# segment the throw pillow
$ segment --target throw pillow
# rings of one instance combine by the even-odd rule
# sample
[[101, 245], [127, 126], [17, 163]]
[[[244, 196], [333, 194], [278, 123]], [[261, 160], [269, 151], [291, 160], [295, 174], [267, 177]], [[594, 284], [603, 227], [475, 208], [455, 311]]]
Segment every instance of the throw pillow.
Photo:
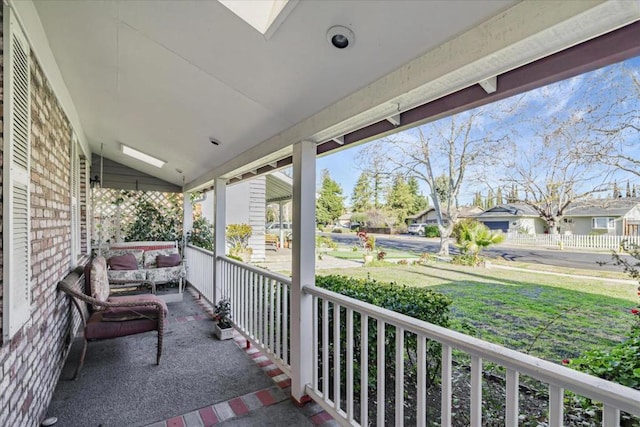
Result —
[[112, 270], [137, 270], [138, 265], [135, 256], [130, 253], [128, 254], [118, 256], [114, 256], [108, 259], [108, 264]]
[[[110, 290], [105, 257], [98, 256], [93, 259], [90, 274], [91, 289], [92, 297], [102, 302], [107, 301]], [[94, 306], [94, 310], [103, 310], [105, 307]]]
[[175, 253], [176, 254], [164, 255], [158, 255], [156, 259], [157, 266], [158, 268], [173, 267], [180, 265], [181, 260], [179, 254]]

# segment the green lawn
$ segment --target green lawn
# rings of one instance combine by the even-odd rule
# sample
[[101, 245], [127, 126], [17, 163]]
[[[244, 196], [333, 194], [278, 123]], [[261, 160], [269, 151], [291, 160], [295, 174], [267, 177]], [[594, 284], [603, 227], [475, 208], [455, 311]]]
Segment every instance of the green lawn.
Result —
[[[361, 250], [355, 251], [348, 249], [338, 249], [338, 250], [326, 252], [328, 256], [329, 255], [337, 258], [351, 260], [355, 259], [359, 260], [363, 260], [364, 252]], [[415, 259], [419, 258], [419, 254], [414, 253], [405, 251], [401, 251], [392, 249], [384, 249], [385, 254], [386, 252], [385, 258], [392, 259]], [[373, 251], [374, 258], [379, 251]]]
[[429, 286], [453, 298], [451, 311], [455, 329], [495, 343], [553, 361], [574, 357], [589, 349], [606, 347], [623, 339], [633, 320], [629, 310], [637, 304], [637, 285], [614, 283], [604, 280], [592, 280], [553, 276], [538, 273], [467, 267], [438, 263], [430, 266], [410, 266], [390, 265], [349, 269], [323, 270], [319, 274], [337, 274], [388, 281], [415, 286]]

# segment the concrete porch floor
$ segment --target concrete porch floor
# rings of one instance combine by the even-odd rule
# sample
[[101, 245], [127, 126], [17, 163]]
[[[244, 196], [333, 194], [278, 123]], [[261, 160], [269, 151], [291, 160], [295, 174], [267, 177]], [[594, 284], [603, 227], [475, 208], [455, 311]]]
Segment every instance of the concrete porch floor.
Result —
[[85, 364], [78, 378], [74, 381], [69, 380], [76, 366], [81, 348], [81, 340], [76, 340], [62, 372], [47, 413], [47, 417], [58, 417], [57, 426], [71, 427], [106, 426], [172, 426], [183, 427], [221, 425], [230, 426], [273, 426], [338, 425], [315, 403], [299, 408], [290, 401], [290, 380], [255, 348], [246, 349], [244, 338], [237, 334], [233, 340], [219, 341], [212, 335], [211, 307], [203, 300], [198, 300], [194, 291], [188, 288], [182, 302], [169, 303], [161, 365], [155, 366], [157, 334], [149, 333], [89, 343]]

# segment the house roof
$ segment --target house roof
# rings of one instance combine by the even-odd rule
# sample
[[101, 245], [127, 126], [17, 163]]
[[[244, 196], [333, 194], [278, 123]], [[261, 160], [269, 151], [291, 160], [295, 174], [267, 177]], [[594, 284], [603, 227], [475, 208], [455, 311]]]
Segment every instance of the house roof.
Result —
[[[210, 187], [215, 179], [266, 173], [291, 163], [292, 144], [305, 140], [318, 144], [318, 154], [420, 122], [429, 113], [415, 108], [469, 88], [458, 108], [468, 108], [571, 75], [621, 58], [617, 50], [623, 43], [639, 44], [632, 33], [603, 47], [589, 50], [592, 56], [572, 55], [557, 60], [560, 67], [544, 66], [532, 74], [521, 67], [592, 39], [640, 20], [640, 6], [635, 2], [519, 2], [515, 0], [487, 0], [480, 2], [357, 1], [293, 1], [273, 30], [263, 35], [218, 2], [140, 1], [7, 0], [28, 32], [30, 42], [88, 157], [103, 150], [104, 157], [166, 181], [193, 190]], [[356, 41], [342, 51], [331, 46], [327, 39], [328, 30], [336, 25], [348, 26]], [[143, 164], [120, 153], [121, 142], [168, 162], [160, 169]], [[488, 94], [477, 83], [501, 76], [496, 92]], [[454, 107], [438, 105], [439, 115]], [[219, 145], [210, 144], [210, 137], [220, 141]], [[633, 55], [635, 50], [626, 48], [625, 55]]]
[[489, 209], [475, 216], [484, 219], [486, 218], [497, 217], [513, 216], [520, 217], [535, 217], [539, 216], [538, 212], [532, 207], [524, 203], [513, 203], [511, 204], [502, 204]]
[[276, 172], [266, 176], [266, 202], [269, 203], [291, 200], [292, 196], [293, 183], [291, 178], [280, 172]]
[[[463, 218], [468, 217], [474, 216], [483, 211], [482, 209], [476, 206], [462, 206], [458, 208], [458, 216]], [[430, 207], [418, 213], [407, 217], [407, 219], [416, 219], [433, 211], [435, 212], [435, 207]]]
[[566, 211], [566, 216], [570, 216], [574, 217], [581, 216], [586, 216], [590, 217], [597, 216], [622, 216], [626, 214], [632, 209], [640, 204], [640, 198], [625, 198], [593, 199], [580, 201], [572, 204]]

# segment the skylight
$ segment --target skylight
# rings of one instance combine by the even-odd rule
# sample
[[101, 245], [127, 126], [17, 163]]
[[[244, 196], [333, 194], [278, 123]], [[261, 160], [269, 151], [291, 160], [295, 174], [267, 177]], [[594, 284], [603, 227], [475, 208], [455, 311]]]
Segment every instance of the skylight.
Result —
[[[275, 29], [284, 19], [288, 13], [297, 2], [297, 0], [217, 0], [222, 4], [247, 23], [264, 35], [268, 32], [273, 33]], [[289, 4], [290, 5], [285, 12], [285, 7]], [[280, 17], [277, 23], [275, 21]], [[273, 24], [274, 28], [270, 28]]]
[[144, 162], [159, 168], [162, 168], [166, 162], [157, 158], [132, 148], [124, 144], [121, 144], [121, 147], [123, 154], [127, 155], [136, 159]]

